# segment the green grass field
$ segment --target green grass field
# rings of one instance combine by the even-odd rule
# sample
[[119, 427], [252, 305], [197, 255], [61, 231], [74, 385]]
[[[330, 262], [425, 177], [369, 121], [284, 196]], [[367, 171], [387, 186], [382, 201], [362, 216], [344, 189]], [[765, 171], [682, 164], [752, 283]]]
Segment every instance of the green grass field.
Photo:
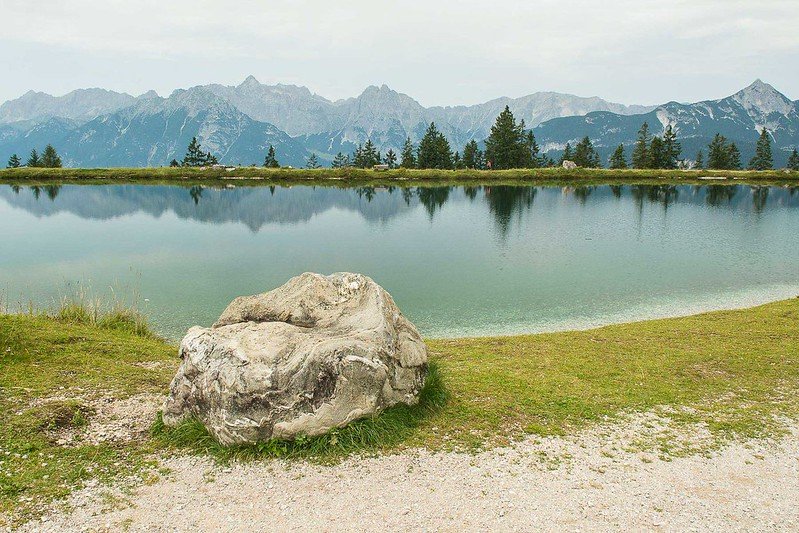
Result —
[[398, 182], [412, 184], [451, 183], [543, 183], [572, 183], [576, 181], [587, 184], [606, 183], [717, 183], [722, 181], [702, 179], [721, 177], [738, 182], [789, 184], [799, 182], [799, 172], [787, 172], [783, 170], [759, 171], [673, 170], [629, 170], [587, 169], [567, 170], [560, 168], [523, 169], [495, 171], [463, 170], [454, 171], [398, 169], [380, 172], [369, 169], [271, 169], [259, 167], [238, 167], [233, 170], [213, 169], [156, 167], [147, 168], [75, 169], [24, 168], [0, 170], [0, 183], [37, 184], [77, 182], [82, 183], [113, 183], [117, 182], [154, 183], [191, 183], [230, 182], [242, 184], [285, 183], [321, 183], [384, 184]]
[[[221, 459], [284, 456], [327, 460], [354, 452], [376, 453], [408, 446], [471, 449], [505, 443], [528, 434], [543, 435], [569, 434], [624, 414], [672, 408], [667, 414], [678, 424], [703, 423], [717, 442], [778, 435], [784, 430], [783, 421], [799, 419], [799, 298], [748, 309], [611, 326], [593, 330], [522, 336], [428, 341], [434, 372], [419, 407], [394, 409], [373, 420], [364, 420], [322, 438], [235, 448], [221, 448], [194, 422], [169, 431], [155, 422], [152, 436], [131, 443], [59, 445], [54, 436], [63, 430], [81, 431], [97, 413], [91, 401], [101, 398], [123, 399], [142, 392], [164, 393], [178, 363], [175, 347], [151, 335], [136, 316], [119, 311], [104, 316], [68, 308], [57, 315], [0, 315], [0, 514], [14, 521], [33, 514], [50, 500], [63, 496], [90, 479], [108, 480], [130, 474], [153, 476], [153, 454], [178, 450], [211, 454]], [[668, 442], [660, 451], [668, 454]]]

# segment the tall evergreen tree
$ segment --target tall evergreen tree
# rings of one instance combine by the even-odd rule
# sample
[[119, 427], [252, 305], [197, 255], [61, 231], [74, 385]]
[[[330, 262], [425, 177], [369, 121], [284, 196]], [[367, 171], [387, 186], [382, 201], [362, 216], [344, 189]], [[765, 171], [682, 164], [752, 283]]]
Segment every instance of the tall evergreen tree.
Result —
[[716, 133], [708, 146], [708, 152], [707, 169], [727, 169], [729, 166], [729, 152], [727, 148], [727, 139], [719, 133]]
[[649, 150], [649, 162], [646, 168], [661, 169], [668, 168], [669, 162], [669, 158], [664, 140], [658, 136], [652, 138]]
[[312, 152], [308, 158], [306, 162], [306, 168], [309, 169], [316, 169], [320, 168], [321, 164], [320, 166], [318, 159], [317, 154]]
[[624, 148], [623, 144], [620, 144], [615, 150], [611, 156], [609, 162], [609, 167], [612, 169], [627, 169], [628, 167], [627, 162], [625, 157]]
[[453, 165], [453, 169], [459, 170], [465, 168], [464, 164], [459, 152], [455, 151], [452, 161]]
[[563, 165], [564, 161], [571, 161], [573, 160], [573, 156], [571, 147], [570, 143], [567, 142], [567, 143], [559, 161], [558, 165]]
[[343, 152], [338, 152], [334, 158], [332, 162], [332, 168], [345, 168], [350, 166], [350, 160], [349, 156], [342, 153]]
[[755, 154], [747, 167], [751, 170], [768, 170], [773, 168], [773, 161], [771, 143], [771, 139], [767, 129], [764, 127], [756, 144]]
[[491, 129], [489, 136], [485, 142], [485, 156], [490, 163], [492, 169], [500, 169], [523, 168], [527, 165], [530, 159], [530, 147], [528, 143], [528, 139], [524, 131], [524, 120], [517, 123], [507, 104], [504, 110], [500, 113]]
[[217, 163], [217, 159], [209, 152], [203, 152], [199, 143], [196, 137], [193, 137], [188, 147], [182, 163], [183, 166], [196, 167], [209, 165]]
[[444, 135], [438, 131], [434, 123], [432, 121], [419, 144], [417, 152], [417, 164], [419, 169], [451, 169], [453, 165], [452, 160], [453, 155], [448, 141]]
[[677, 169], [682, 148], [681, 145], [677, 139], [677, 135], [670, 124], [667, 126], [663, 136], [663, 141], [665, 156], [665, 166], [662, 168], [671, 169]]
[[20, 159], [16, 153], [12, 154], [8, 161], [7, 166], [7, 168], [17, 168], [21, 166], [21, 162]]
[[526, 167], [529, 168], [538, 168], [544, 166], [542, 163], [542, 158], [540, 154], [540, 148], [531, 129], [527, 133], [527, 155], [528, 159]]
[[788, 159], [787, 166], [789, 170], [799, 171], [799, 153], [795, 147]]
[[60, 157], [57, 153], [55, 149], [51, 144], [47, 144], [45, 148], [42, 153], [41, 160], [41, 166], [48, 168], [59, 168], [63, 165]]
[[359, 144], [356, 148], [352, 160], [354, 166], [360, 168], [370, 168], [381, 163], [381, 159], [380, 154], [373, 142], [369, 138], [364, 145]]
[[477, 168], [477, 154], [479, 150], [477, 142], [474, 140], [470, 140], [465, 146], [463, 152], [463, 163], [465, 168], [472, 169]]
[[740, 152], [735, 143], [731, 142], [728, 147], [728, 153], [729, 169], [737, 170], [741, 169], [741, 157]]
[[597, 168], [601, 166], [600, 159], [589, 137], [585, 136], [575, 147], [574, 151], [573, 160], [579, 167], [588, 168]]
[[384, 164], [388, 165], [389, 169], [394, 169], [397, 165], [397, 154], [392, 150], [394, 149], [389, 149], [386, 153], [383, 159]]
[[381, 156], [375, 145], [370, 139], [367, 140], [363, 147], [363, 155], [366, 169], [375, 165], [381, 164]]
[[277, 159], [275, 150], [274, 146], [270, 144], [267, 153], [264, 160], [263, 167], [272, 168], [279, 168], [280, 164]]
[[704, 167], [704, 154], [702, 150], [699, 150], [696, 155], [695, 163], [694, 164], [694, 168], [699, 169], [703, 169]]
[[34, 148], [31, 152], [27, 161], [26, 165], [29, 167], [41, 167], [41, 159], [39, 156], [38, 151]]
[[169, 165], [171, 167], [179, 167], [180, 165], [180, 164], [177, 160], [173, 158], [170, 162]]
[[415, 149], [410, 137], [407, 137], [402, 149], [400, 157], [400, 166], [403, 168], [415, 168], [416, 164]]
[[644, 122], [639, 131], [638, 134], [637, 140], [632, 153], [632, 167], [638, 169], [647, 168], [651, 160], [649, 152], [650, 140], [649, 127], [647, 122]]

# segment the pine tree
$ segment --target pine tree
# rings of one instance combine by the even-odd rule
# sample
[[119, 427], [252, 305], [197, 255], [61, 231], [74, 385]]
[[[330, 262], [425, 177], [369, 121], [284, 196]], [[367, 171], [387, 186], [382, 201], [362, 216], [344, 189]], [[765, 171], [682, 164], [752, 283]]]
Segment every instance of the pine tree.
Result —
[[644, 122], [639, 131], [636, 143], [632, 155], [632, 167], [638, 169], [647, 168], [651, 160], [649, 152], [650, 138], [648, 123]]
[[479, 150], [477, 142], [474, 140], [470, 140], [465, 146], [463, 152], [463, 164], [465, 168], [472, 169], [477, 168], [477, 154]]
[[624, 148], [623, 144], [620, 144], [613, 153], [610, 158], [609, 163], [609, 167], [612, 169], [627, 169], [628, 167], [624, 152]]
[[41, 160], [39, 156], [38, 151], [34, 148], [31, 152], [26, 164], [29, 167], [41, 167]]
[[405, 142], [402, 149], [400, 157], [400, 166], [403, 168], [416, 168], [416, 160], [414, 146], [409, 136]]
[[350, 159], [348, 155], [344, 155], [342, 152], [338, 152], [334, 158], [332, 162], [332, 168], [345, 168], [350, 166]]
[[588, 168], [597, 168], [601, 166], [599, 156], [593, 146], [590, 137], [586, 136], [575, 146], [573, 160], [579, 167]]
[[16, 153], [13, 153], [9, 159], [7, 164], [7, 168], [17, 168], [21, 166], [21, 162], [19, 157], [18, 157]]
[[666, 127], [663, 138], [663, 142], [665, 154], [665, 166], [662, 168], [671, 169], [677, 169], [682, 147], [677, 139], [677, 135], [670, 124]]
[[708, 150], [707, 169], [730, 169], [730, 152], [726, 137], [722, 136], [720, 133], [716, 133], [708, 146]]
[[421, 169], [452, 169], [452, 153], [449, 143], [444, 135], [437, 130], [435, 123], [431, 122], [422, 139], [419, 144], [417, 152], [417, 166]]
[[741, 165], [740, 152], [735, 143], [733, 141], [728, 147], [728, 153], [729, 169], [737, 170], [741, 169]]
[[695, 161], [694, 166], [695, 169], [703, 169], [704, 167], [704, 155], [702, 150], [698, 150]]
[[485, 142], [486, 159], [490, 162], [492, 169], [500, 169], [523, 168], [529, 164], [531, 146], [528, 145], [528, 138], [524, 131], [524, 120], [517, 123], [507, 104], [504, 110], [500, 113], [491, 129], [489, 136]]
[[749, 170], [768, 170], [773, 168], [773, 161], [771, 143], [771, 139], [767, 129], [764, 127], [757, 142], [755, 153], [748, 166]]
[[573, 160], [573, 156], [571, 147], [570, 143], [567, 142], [563, 153], [562, 154], [558, 164], [561, 166], [563, 165], [564, 161], [571, 161]]
[[309, 169], [316, 169], [320, 168], [320, 165], [316, 153], [311, 153], [306, 162], [306, 168]]
[[193, 167], [197, 167], [211, 165], [217, 163], [217, 158], [209, 152], [202, 152], [200, 144], [195, 136], [193, 137], [188, 147], [182, 163], [183, 166]]
[[270, 144], [267, 154], [264, 160], [263, 167], [272, 168], [279, 168], [280, 164], [276, 158], [276, 153], [273, 145]]
[[531, 129], [527, 134], [527, 155], [528, 157], [527, 168], [538, 168], [543, 166], [542, 162], [542, 158], [540, 155], [540, 148]]
[[381, 163], [380, 153], [370, 139], [363, 145], [359, 144], [356, 148], [352, 158], [353, 166], [360, 168], [370, 168]]
[[173, 158], [170, 162], [169, 165], [171, 167], [179, 167], [180, 165], [178, 161], [177, 160]]
[[397, 165], [397, 154], [392, 150], [394, 149], [389, 149], [386, 153], [383, 159], [384, 164], [388, 165], [389, 169], [394, 169]]
[[799, 171], [799, 153], [795, 147], [788, 159], [787, 166], [789, 170]]
[[656, 136], [652, 138], [649, 150], [649, 162], [645, 168], [660, 169], [668, 168], [669, 163], [667, 150], [664, 141], [661, 137]]
[[48, 144], [42, 153], [41, 162], [41, 166], [47, 168], [59, 168], [62, 166], [62, 162], [55, 149], [51, 144]]
[[456, 150], [453, 156], [453, 168], [457, 170], [465, 168], [464, 164], [459, 152], [457, 151]]

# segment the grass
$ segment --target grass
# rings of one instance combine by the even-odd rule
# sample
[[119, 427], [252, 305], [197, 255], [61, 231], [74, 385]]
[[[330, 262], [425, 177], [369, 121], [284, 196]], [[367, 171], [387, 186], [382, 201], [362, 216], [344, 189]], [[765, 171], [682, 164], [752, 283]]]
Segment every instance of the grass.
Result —
[[75, 169], [23, 168], [0, 170], [0, 183], [23, 184], [74, 183], [117, 183], [122, 182], [204, 184], [219, 182], [245, 184], [249, 182], [283, 184], [312, 182], [322, 184], [387, 184], [402, 182], [411, 185], [450, 183], [519, 184], [527, 183], [544, 184], [572, 184], [576, 181], [585, 184], [614, 183], [708, 183], [701, 178], [722, 177], [738, 181], [756, 183], [790, 184], [799, 181], [799, 172], [779, 170], [758, 171], [682, 170], [638, 170], [584, 169], [568, 170], [561, 168], [522, 169], [493, 171], [461, 170], [456, 171], [401, 169], [378, 172], [368, 169], [273, 169], [258, 167], [237, 167], [233, 170], [215, 169], [157, 167], [144, 168]]
[[[142, 328], [137, 317], [124, 313], [108, 316], [87, 310], [65, 308], [52, 315], [0, 315], [0, 524], [5, 513], [14, 522], [33, 515], [51, 499], [62, 497], [90, 479], [109, 480], [128, 475], [148, 476], [154, 453], [181, 450], [210, 455], [221, 460], [279, 457], [329, 460], [355, 452], [375, 453], [418, 445], [437, 450], [455, 448], [471, 449], [505, 443], [528, 434], [563, 435], [630, 413], [667, 409], [676, 423], [702, 424], [717, 442], [780, 435], [785, 428], [780, 421], [799, 417], [799, 298], [747, 309], [611, 326], [593, 330], [522, 336], [428, 341], [432, 373], [418, 407], [398, 407], [322, 437], [249, 446], [221, 447], [194, 421], [169, 430], [156, 421], [153, 436], [128, 443], [60, 445], [57, 438], [62, 431], [81, 432], [98, 414], [97, 398], [124, 398], [143, 392], [164, 393], [178, 365], [175, 348]], [[675, 445], [662, 439], [654, 444], [667, 454]]]

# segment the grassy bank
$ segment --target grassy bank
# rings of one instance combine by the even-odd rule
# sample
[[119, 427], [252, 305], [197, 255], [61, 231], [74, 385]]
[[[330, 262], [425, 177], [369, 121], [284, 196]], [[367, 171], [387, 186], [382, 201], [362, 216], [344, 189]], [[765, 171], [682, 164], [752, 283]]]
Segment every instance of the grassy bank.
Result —
[[673, 170], [632, 170], [586, 169], [567, 170], [560, 168], [523, 169], [495, 171], [463, 170], [454, 171], [399, 169], [379, 172], [363, 169], [273, 169], [257, 167], [238, 167], [230, 171], [223, 169], [213, 169], [156, 167], [147, 168], [75, 169], [24, 168], [0, 170], [0, 183], [37, 184], [77, 182], [82, 183], [168, 183], [172, 182], [206, 184], [220, 181], [244, 184], [283, 183], [320, 183], [385, 184], [399, 182], [414, 184], [449, 183], [551, 183], [558, 184], [578, 182], [586, 184], [599, 183], [701, 183], [722, 181], [708, 178], [722, 178], [739, 182], [788, 184], [799, 183], [799, 172], [788, 172], [781, 170], [759, 171]]
[[[165, 391], [178, 363], [175, 347], [153, 337], [131, 316], [93, 317], [75, 311], [54, 317], [0, 314], [0, 512], [22, 516], [91, 479], [108, 479], [125, 474], [141, 474], [146, 481], [151, 452], [168, 449], [190, 449], [225, 457], [289, 455], [326, 457], [353, 451], [378, 451], [403, 446], [424, 446], [436, 449], [500, 444], [527, 434], [566, 434], [623, 413], [672, 407], [667, 414], [677, 422], [703, 423], [718, 441], [779, 434], [781, 417], [799, 418], [799, 298], [745, 310], [716, 312], [695, 316], [610, 326], [595, 330], [523, 336], [428, 341], [436, 374], [420, 408], [395, 410], [374, 421], [365, 421], [321, 440], [311, 439], [292, 444], [274, 443], [255, 448], [224, 449], [216, 445], [195, 423], [123, 443], [59, 443], [59, 435], [68, 432], [80, 434], [98, 417], [105, 404], [97, 402]], [[662, 442], [662, 452], [668, 454], [670, 443]]]

